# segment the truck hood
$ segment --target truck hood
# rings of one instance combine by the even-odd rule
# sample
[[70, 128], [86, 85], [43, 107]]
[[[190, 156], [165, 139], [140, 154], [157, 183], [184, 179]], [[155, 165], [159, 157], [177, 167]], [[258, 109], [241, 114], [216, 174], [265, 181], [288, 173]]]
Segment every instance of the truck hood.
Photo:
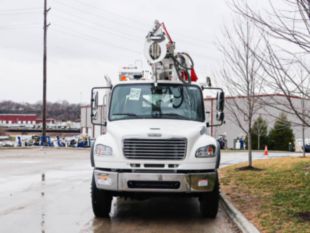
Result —
[[202, 134], [206, 134], [206, 128], [204, 122], [199, 122], [179, 120], [159, 119], [154, 120], [150, 119], [137, 120], [133, 119], [134, 120], [121, 120], [117, 121], [109, 122], [107, 127], [107, 131], [112, 137], [117, 138], [162, 138], [181, 137], [185, 137], [189, 139], [194, 139]]
[[[132, 120], [123, 120], [108, 122], [106, 131], [107, 133], [97, 138], [96, 143], [107, 145], [113, 148], [113, 152], [115, 156], [105, 159], [111, 161], [113, 158], [116, 165], [121, 160], [128, 161], [124, 158], [122, 150], [124, 139], [158, 139], [181, 138], [187, 138], [187, 156], [186, 158], [194, 163], [201, 163], [202, 160], [197, 160], [195, 157], [195, 153], [198, 148], [208, 145], [217, 145], [215, 139], [207, 134], [207, 129], [204, 122], [200, 122], [180, 120], [158, 119], [134, 119]], [[215, 163], [215, 157], [208, 159], [208, 163]]]

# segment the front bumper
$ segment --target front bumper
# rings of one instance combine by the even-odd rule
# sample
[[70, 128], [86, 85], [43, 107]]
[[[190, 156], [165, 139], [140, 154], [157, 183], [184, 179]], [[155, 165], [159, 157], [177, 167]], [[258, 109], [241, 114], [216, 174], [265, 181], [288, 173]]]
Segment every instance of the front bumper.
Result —
[[144, 172], [114, 172], [106, 171], [95, 169], [94, 174], [96, 185], [98, 189], [114, 191], [119, 192], [177, 192], [182, 193], [205, 192], [209, 192], [213, 191], [217, 177], [217, 172], [213, 171], [200, 173], [156, 173], [152, 172], [148, 173]]

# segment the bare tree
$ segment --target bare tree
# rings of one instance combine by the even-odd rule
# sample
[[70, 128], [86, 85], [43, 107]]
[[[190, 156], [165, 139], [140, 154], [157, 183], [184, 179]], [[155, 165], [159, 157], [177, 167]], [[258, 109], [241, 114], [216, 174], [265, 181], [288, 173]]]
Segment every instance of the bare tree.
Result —
[[[262, 56], [256, 55], [260, 62], [262, 67], [267, 75], [268, 81], [268, 87], [276, 91], [280, 91], [285, 97], [286, 101], [279, 101], [266, 103], [279, 110], [285, 112], [289, 115], [295, 115], [299, 121], [293, 122], [297, 125], [303, 125], [310, 126], [310, 109], [305, 109], [303, 106], [305, 100], [310, 100], [310, 73], [307, 72], [303, 66], [306, 64], [300, 60], [297, 61], [292, 59], [288, 63], [286, 57], [285, 59], [281, 59], [280, 55], [275, 52], [275, 50], [268, 40], [265, 37], [265, 43], [267, 50], [266, 54]], [[300, 101], [293, 101], [296, 99], [300, 99]], [[301, 66], [300, 64], [304, 64]]]
[[228, 93], [232, 97], [228, 98], [229, 102], [226, 106], [228, 111], [237, 125], [247, 136], [247, 143], [249, 162], [248, 166], [252, 168], [252, 124], [254, 115], [256, 114], [259, 108], [259, 98], [257, 95], [262, 91], [263, 80], [260, 73], [261, 69], [261, 66], [252, 52], [258, 50], [261, 43], [261, 38], [259, 34], [250, 26], [250, 22], [244, 17], [239, 17], [233, 24], [232, 29], [225, 28], [224, 33], [226, 40], [220, 43], [219, 47], [224, 59], [224, 64], [225, 64], [221, 70], [221, 74], [224, 79]]
[[246, 3], [240, 3], [240, 1], [233, 1], [233, 9], [240, 13], [243, 17], [247, 17], [251, 22], [255, 23], [257, 27], [268, 32], [272, 37], [279, 39], [289, 42], [296, 45], [301, 48], [305, 52], [310, 52], [310, 37], [309, 39], [310, 29], [309, 21], [310, 17], [310, 0], [282, 0], [282, 3], [286, 4], [285, 10], [281, 10], [279, 7], [274, 5], [273, 1], [269, 0], [269, 4], [271, 11], [265, 12], [265, 16], [258, 12], [256, 8], [250, 6]]
[[[264, 42], [266, 49], [265, 54], [258, 54], [257, 51], [252, 51], [260, 62], [263, 69], [266, 73], [268, 78], [269, 88], [275, 91], [280, 91], [285, 97], [286, 101], [282, 102], [273, 103], [272, 107], [297, 117], [298, 121], [291, 123], [302, 127], [303, 148], [305, 145], [305, 136], [304, 131], [305, 127], [310, 127], [310, 108], [304, 105], [310, 103], [310, 74], [309, 63], [310, 41], [310, 0], [282, 0], [286, 4], [286, 8], [291, 10], [281, 10], [270, 1], [270, 7], [271, 11], [268, 15], [273, 17], [263, 16], [252, 7], [246, 4], [244, 6], [234, 1], [234, 9], [238, 11], [241, 15], [255, 24], [257, 28], [264, 32]], [[292, 101], [299, 97], [299, 101]]]
[[[251, 50], [259, 61], [267, 75], [269, 89], [279, 91], [285, 95], [287, 102], [274, 104], [274, 106], [280, 110], [296, 116], [299, 120], [299, 124], [310, 127], [310, 109], [306, 110], [302, 107], [302, 101], [310, 101], [310, 71], [309, 66], [310, 38], [310, 0], [283, 0], [291, 11], [282, 11], [276, 8], [270, 0], [270, 7], [273, 11], [267, 15], [273, 15], [273, 17], [264, 17], [248, 5], [241, 5], [235, 2], [233, 7], [244, 17], [246, 17], [258, 27], [264, 34], [264, 42], [266, 49], [264, 53], [257, 54], [257, 51]], [[298, 105], [291, 100], [295, 97], [300, 97], [301, 101]], [[280, 47], [279, 40], [285, 41]]]

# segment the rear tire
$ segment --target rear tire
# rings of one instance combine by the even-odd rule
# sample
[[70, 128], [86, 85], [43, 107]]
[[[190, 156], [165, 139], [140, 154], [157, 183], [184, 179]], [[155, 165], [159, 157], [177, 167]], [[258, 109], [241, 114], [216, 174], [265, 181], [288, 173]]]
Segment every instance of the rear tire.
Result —
[[94, 215], [99, 218], [108, 218], [111, 209], [112, 195], [107, 191], [98, 189], [96, 186], [94, 175], [92, 178], [91, 189], [92, 207]]
[[211, 192], [202, 194], [199, 199], [200, 203], [200, 210], [203, 217], [210, 218], [216, 218], [218, 211], [220, 194], [218, 177], [217, 179], [216, 177], [216, 182], [214, 188], [215, 189]]

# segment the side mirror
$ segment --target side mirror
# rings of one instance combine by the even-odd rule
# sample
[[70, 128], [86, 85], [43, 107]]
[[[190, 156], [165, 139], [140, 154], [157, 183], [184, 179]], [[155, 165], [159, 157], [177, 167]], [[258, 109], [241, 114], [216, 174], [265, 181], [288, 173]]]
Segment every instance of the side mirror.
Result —
[[217, 94], [216, 100], [217, 100], [216, 104], [216, 108], [217, 112], [216, 117], [217, 121], [223, 122], [224, 120], [224, 107], [225, 99], [224, 101], [225, 96], [223, 91], [219, 92]]
[[225, 102], [224, 100], [225, 96], [223, 91], [219, 92], [217, 94], [216, 101], [217, 99], [216, 106], [216, 110], [219, 112], [223, 112], [224, 110], [224, 102]]
[[[224, 120], [224, 110], [225, 96], [224, 92], [222, 88], [215, 87], [211, 87], [211, 81], [209, 77], [207, 77], [207, 85], [203, 86], [202, 85], [202, 90], [208, 90], [208, 98], [205, 99], [208, 100], [209, 100], [211, 105], [211, 106], [208, 107], [211, 109], [211, 116], [217, 115], [215, 117], [218, 122], [221, 122], [214, 124], [211, 119], [211, 121], [212, 123], [207, 122], [207, 127], [215, 127], [223, 125], [225, 123]], [[216, 100], [216, 107], [215, 111], [213, 111], [213, 100]], [[214, 91], [216, 91], [216, 97], [212, 97], [212, 93], [212, 91], [214, 95], [213, 96], [215, 96], [215, 95]], [[213, 113], [216, 112], [216, 114]]]
[[91, 105], [91, 116], [92, 120], [96, 120], [98, 116], [97, 115], [98, 110], [99, 106], [99, 94], [97, 90], [96, 92], [92, 92]]
[[95, 97], [94, 98], [94, 103], [95, 107], [98, 107], [99, 105], [99, 101], [98, 97], [99, 99], [99, 95], [98, 91], [94, 93]]
[[216, 117], [217, 121], [223, 122], [224, 120], [224, 112], [217, 112]]
[[107, 89], [111, 90], [112, 86], [107, 86], [109, 87], [96, 87], [92, 88], [91, 97], [91, 122], [93, 125], [97, 125], [106, 126], [107, 108], [108, 103], [107, 96]]
[[206, 77], [206, 82], [209, 88], [210, 87], [212, 86], [210, 77]]

